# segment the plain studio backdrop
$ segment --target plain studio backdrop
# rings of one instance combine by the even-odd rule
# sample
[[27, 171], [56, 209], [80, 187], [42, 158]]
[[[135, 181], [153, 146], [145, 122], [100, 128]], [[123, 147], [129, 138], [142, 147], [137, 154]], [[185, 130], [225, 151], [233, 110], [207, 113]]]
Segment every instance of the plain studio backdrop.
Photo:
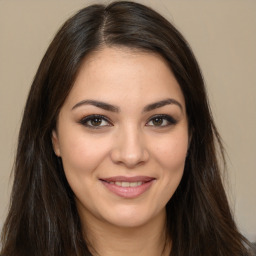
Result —
[[[206, 83], [215, 120], [223, 139], [227, 154], [228, 169], [227, 190], [233, 212], [238, 225], [243, 234], [251, 241], [256, 241], [256, 0], [214, 0], [210, 1], [202, 0], [142, 0], [137, 2], [149, 5], [161, 13], [181, 31], [190, 44], [200, 64]], [[0, 0], [0, 230], [3, 224], [7, 212], [12, 180], [10, 176], [14, 158], [19, 127], [25, 102], [31, 83], [42, 57], [55, 33], [65, 20], [81, 8], [93, 3], [102, 3], [102, 1], [68, 0]]]

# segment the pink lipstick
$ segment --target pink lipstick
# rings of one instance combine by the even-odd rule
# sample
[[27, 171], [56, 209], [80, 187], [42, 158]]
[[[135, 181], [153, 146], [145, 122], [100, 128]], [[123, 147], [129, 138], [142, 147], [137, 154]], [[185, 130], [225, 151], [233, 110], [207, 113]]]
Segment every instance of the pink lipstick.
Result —
[[100, 179], [100, 180], [105, 187], [113, 193], [121, 197], [126, 198], [135, 198], [139, 196], [148, 190], [151, 186], [155, 180], [155, 178], [146, 176], [138, 176], [130, 177], [120, 176], [116, 176], [114, 177], [104, 178]]

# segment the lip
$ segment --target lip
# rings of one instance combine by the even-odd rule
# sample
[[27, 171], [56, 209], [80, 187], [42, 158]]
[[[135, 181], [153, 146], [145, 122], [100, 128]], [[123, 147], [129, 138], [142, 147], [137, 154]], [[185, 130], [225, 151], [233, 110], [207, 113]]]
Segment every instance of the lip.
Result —
[[[114, 176], [116, 177], [111, 177], [99, 179], [106, 188], [111, 192], [120, 197], [127, 198], [134, 198], [138, 197], [147, 191], [153, 184], [156, 179], [154, 177], [144, 176], [136, 176], [132, 177], [120, 176]], [[114, 182], [142, 182], [142, 184], [134, 187], [122, 187], [112, 183]]]

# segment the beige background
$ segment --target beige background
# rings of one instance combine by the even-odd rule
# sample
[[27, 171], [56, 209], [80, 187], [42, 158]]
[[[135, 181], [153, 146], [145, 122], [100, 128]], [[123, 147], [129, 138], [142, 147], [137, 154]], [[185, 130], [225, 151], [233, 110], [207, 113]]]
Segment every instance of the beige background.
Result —
[[[148, 4], [162, 13], [178, 27], [190, 43], [201, 66], [207, 85], [214, 115], [221, 134], [224, 140], [228, 156], [229, 181], [228, 192], [236, 220], [242, 232], [252, 241], [256, 241], [256, 122], [256, 1], [240, 0], [201, 1], [197, 0], [170, 0], [148, 1], [144, 0], [139, 2]], [[10, 174], [16, 145], [16, 140], [22, 113], [29, 87], [43, 54], [56, 31], [62, 23], [66, 19], [80, 8], [89, 3], [97, 3], [102, 1], [54, 0], [22, 0], [0, 0], [0, 156], [0, 230], [5, 218], [11, 186]]]

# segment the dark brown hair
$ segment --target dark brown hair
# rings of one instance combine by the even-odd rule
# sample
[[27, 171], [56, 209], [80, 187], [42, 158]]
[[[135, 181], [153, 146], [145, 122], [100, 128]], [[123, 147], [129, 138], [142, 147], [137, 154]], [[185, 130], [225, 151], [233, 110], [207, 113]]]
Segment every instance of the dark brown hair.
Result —
[[238, 231], [232, 217], [221, 179], [220, 169], [217, 157], [217, 150], [223, 155], [223, 148], [212, 118], [208, 104], [203, 79], [198, 65], [191, 50], [182, 35], [165, 19], [153, 10], [138, 3], [121, 1], [112, 3], [106, 6], [100, 5], [93, 5], [81, 10], [64, 24], [51, 43], [40, 65], [32, 85], [25, 108], [19, 135], [18, 146], [14, 171], [14, 180], [9, 213], [2, 231], [2, 254], [6, 256], [47, 256], [91, 255], [84, 240], [72, 190], [67, 182], [61, 163], [54, 153], [51, 140], [52, 131], [55, 127], [59, 111], [71, 89], [82, 62], [88, 54], [105, 46], [126, 47], [133, 49], [157, 53], [164, 57], [169, 64], [183, 92], [185, 99], [190, 132], [192, 137], [185, 166], [184, 175], [177, 190], [166, 206], [167, 216], [167, 231], [172, 240], [172, 247], [171, 256], [233, 256], [250, 255], [245, 246], [246, 241]]

